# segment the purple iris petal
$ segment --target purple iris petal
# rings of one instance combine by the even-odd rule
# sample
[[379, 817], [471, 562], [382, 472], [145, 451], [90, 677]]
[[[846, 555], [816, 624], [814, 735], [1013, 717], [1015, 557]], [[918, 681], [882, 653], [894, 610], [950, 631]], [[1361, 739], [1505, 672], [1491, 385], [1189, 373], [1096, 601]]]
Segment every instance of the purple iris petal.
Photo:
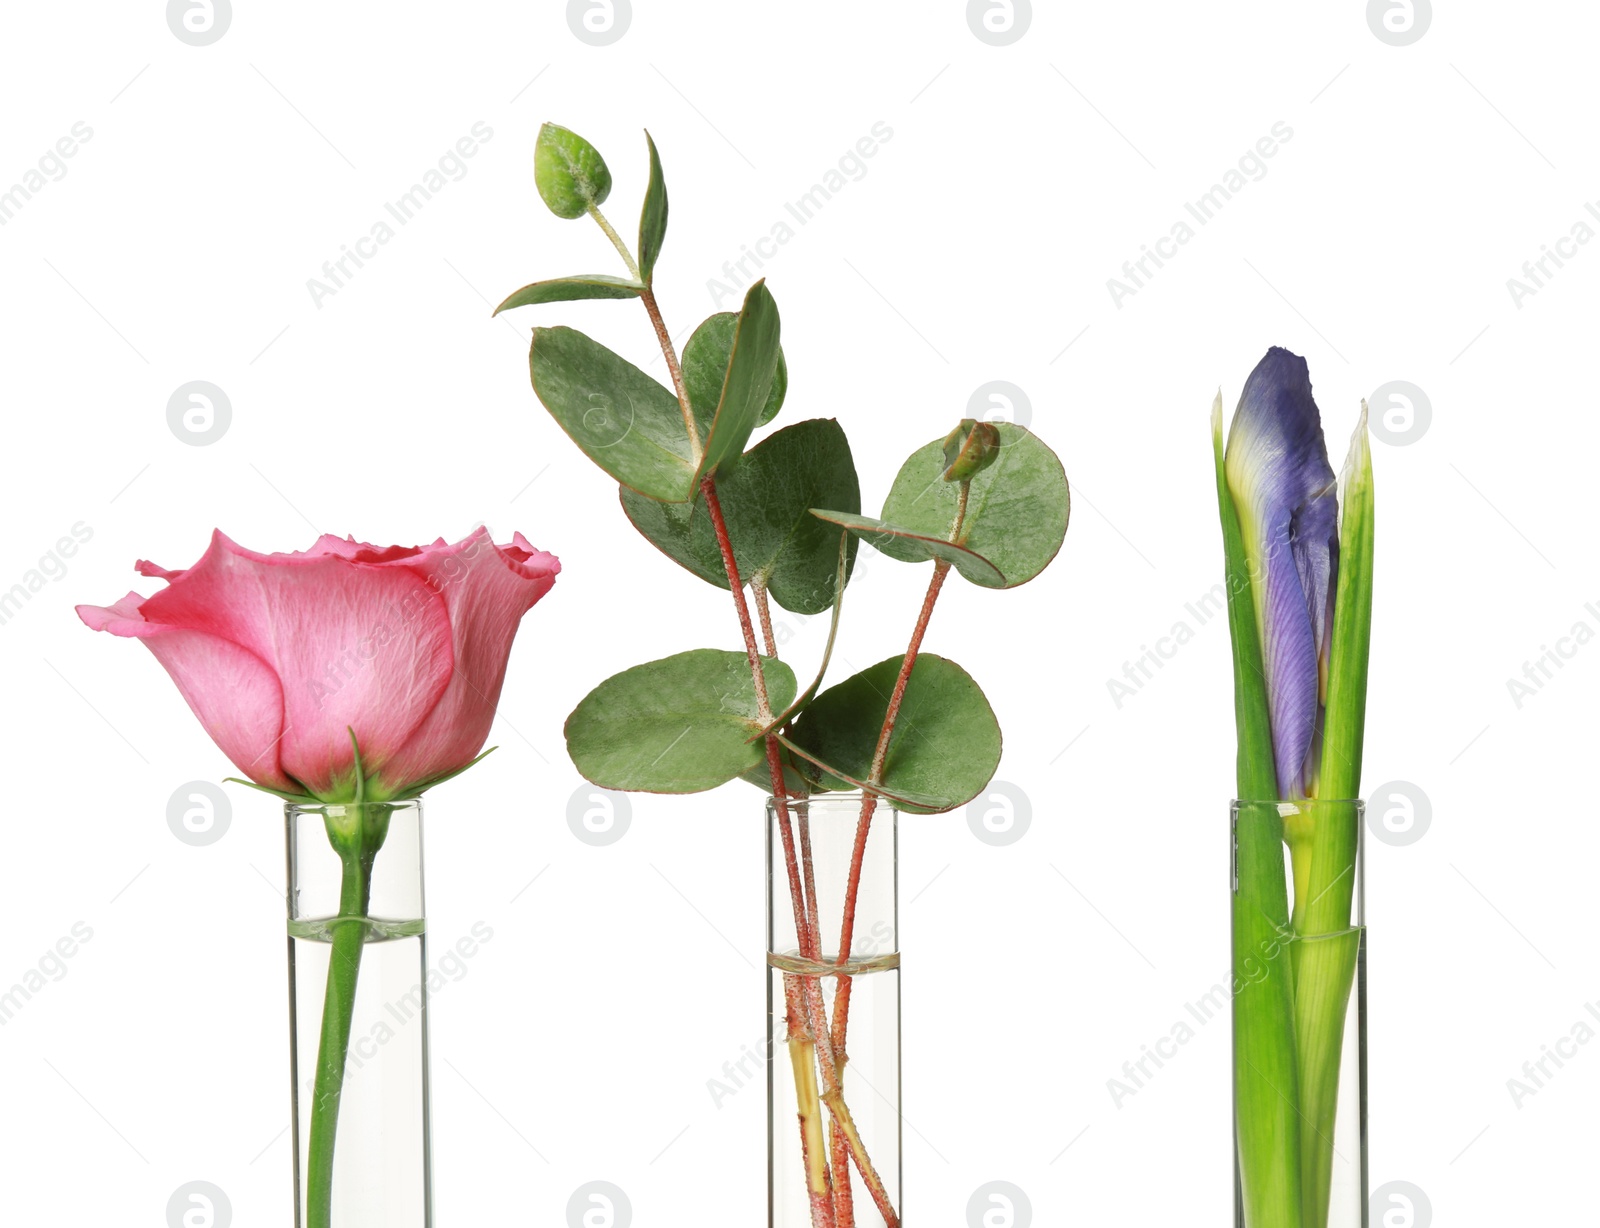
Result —
[[1338, 558], [1337, 495], [1305, 359], [1274, 346], [1248, 377], [1229, 434], [1225, 471], [1241, 516], [1261, 631], [1278, 785], [1283, 799], [1302, 798], [1314, 789], [1320, 757], [1320, 732]]

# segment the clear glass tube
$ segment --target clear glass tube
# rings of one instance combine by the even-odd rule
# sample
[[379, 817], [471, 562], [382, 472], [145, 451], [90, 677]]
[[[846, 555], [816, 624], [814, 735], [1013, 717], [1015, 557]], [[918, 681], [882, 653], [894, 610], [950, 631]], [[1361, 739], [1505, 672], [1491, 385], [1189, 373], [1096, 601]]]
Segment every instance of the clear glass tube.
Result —
[[288, 925], [296, 1228], [427, 1228], [431, 1223], [426, 953], [421, 804], [416, 800], [381, 804], [285, 807], [288, 863]]
[[[808, 1228], [817, 1223], [852, 1222], [859, 1228], [897, 1223], [901, 1212], [900, 1024], [897, 874], [897, 813], [887, 805], [866, 805], [860, 794], [827, 794], [767, 803], [769, 1223], [774, 1228]], [[847, 1200], [853, 1209], [851, 1221], [837, 1214]]]
[[1304, 800], [1296, 802], [1233, 802], [1230, 829], [1233, 963], [1235, 1206], [1236, 1228], [1363, 1228], [1367, 1221], [1366, 997], [1362, 802], [1355, 800]]

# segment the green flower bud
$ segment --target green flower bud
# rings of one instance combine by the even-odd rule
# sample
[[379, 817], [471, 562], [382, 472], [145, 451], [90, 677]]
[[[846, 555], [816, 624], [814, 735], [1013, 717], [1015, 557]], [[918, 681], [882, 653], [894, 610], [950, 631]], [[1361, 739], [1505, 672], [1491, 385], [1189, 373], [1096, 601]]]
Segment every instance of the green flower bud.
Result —
[[993, 423], [964, 418], [943, 442], [943, 452], [946, 466], [942, 476], [946, 482], [968, 481], [997, 459], [1001, 443], [998, 429]]
[[606, 200], [612, 185], [611, 174], [599, 152], [587, 141], [569, 130], [547, 122], [540, 130], [535, 149], [535, 182], [541, 197], [553, 213], [564, 219], [575, 219]]

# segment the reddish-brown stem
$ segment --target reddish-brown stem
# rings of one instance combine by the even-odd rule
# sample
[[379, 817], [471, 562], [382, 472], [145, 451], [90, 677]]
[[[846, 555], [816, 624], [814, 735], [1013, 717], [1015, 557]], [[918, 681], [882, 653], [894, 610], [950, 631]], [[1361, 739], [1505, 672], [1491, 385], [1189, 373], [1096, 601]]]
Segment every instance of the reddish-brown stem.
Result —
[[651, 287], [647, 285], [640, 296], [652, 324], [669, 371], [679, 403], [690, 445], [691, 453], [697, 466], [701, 455], [701, 443], [695, 418], [682, 371], [670, 336]]
[[[890, 699], [870, 767], [867, 784], [880, 785], [885, 767], [888, 749], [901, 704], [935, 605], [949, 570], [949, 563], [937, 561]], [[838, 961], [842, 965], [847, 962], [852, 946], [860, 877], [866, 845], [877, 803], [877, 795], [869, 792], [864, 795], [854, 843], [847, 885]], [[841, 975], [836, 990], [834, 1020], [831, 1040], [841, 1062], [848, 1060], [846, 1043], [852, 979]], [[970, 481], [962, 481], [958, 490], [956, 510], [947, 540], [961, 541], [970, 497]]]
[[[820, 947], [820, 919], [808, 811], [803, 803], [796, 813], [806, 913], [812, 920], [812, 950], [803, 952], [806, 957], [820, 962], [822, 958]], [[836, 1120], [830, 1127], [833, 1205], [837, 1228], [854, 1228], [854, 1222], [849, 1170], [849, 1148]], [[826, 1029], [826, 1017], [819, 1022]], [[842, 1070], [836, 1076], [842, 1083]], [[842, 1064], [836, 1059], [836, 1071]]]
[[949, 564], [938, 560], [890, 698], [885, 718], [875, 750], [868, 780], [873, 785], [881, 783], [889, 744], [909, 680], [936, 602], [949, 570]]
[[[758, 719], [764, 724], [771, 724], [772, 716], [760, 654], [714, 478], [709, 476], [702, 480], [701, 490], [723, 558], [748, 656], [757, 701]], [[797, 936], [801, 953], [805, 958], [816, 958], [818, 936], [805, 902], [806, 897], [799, 870], [776, 737], [770, 735], [764, 740], [792, 899]]]
[[[764, 725], [771, 722], [772, 714], [769, 704], [760, 652], [728, 530], [713, 476], [709, 475], [702, 480], [700, 487], [722, 556], [751, 669], [758, 707], [758, 717]], [[784, 796], [781, 770], [775, 769], [775, 797], [781, 801]], [[767, 740], [775, 760], [776, 740], [770, 736]]]
[[786, 801], [782, 802], [775, 796], [780, 841], [783, 849], [800, 953], [803, 957], [811, 958], [810, 949], [814, 941], [808, 916], [804, 906], [804, 895], [797, 856]]
[[[936, 602], [949, 569], [948, 563], [938, 560], [891, 695], [871, 765], [868, 784], [881, 783], [888, 748], [901, 704]], [[863, 797], [846, 888], [845, 908], [837, 960], [842, 965], [847, 962], [852, 947], [856, 908], [865, 849], [878, 798], [875, 794], [868, 793]], [[852, 977], [840, 976], [836, 990], [832, 1036], [832, 1043], [841, 1062], [847, 1060], [846, 1044]]]
[[775, 660], [778, 655], [773, 629], [766, 585], [764, 579], [759, 575], [751, 580], [751, 586], [762, 631], [767, 655]]
[[806, 1175], [813, 1228], [841, 1228], [834, 1214], [832, 1173], [826, 1155], [813, 1161], [813, 1147], [821, 1148], [824, 1144], [819, 1120], [819, 1105], [816, 1091], [814, 1063], [815, 1038], [810, 1031], [800, 976], [785, 972], [782, 977], [786, 1010], [787, 1036], [796, 1083], [802, 1168]]
[[[802, 986], [822, 1084], [822, 1099], [845, 1138], [850, 1153], [889, 1228], [898, 1228], [898, 1215], [861, 1142], [844, 1104], [819, 977], [802, 976]], [[731, 542], [713, 477], [703, 479], [700, 489], [705, 500], [732, 593], [751, 668], [759, 719], [765, 727], [773, 720], [759, 653]], [[805, 958], [818, 959], [819, 933], [815, 917], [808, 920], [797, 862], [781, 759], [775, 734], [769, 734], [764, 740], [799, 942]], [[821, 1221], [824, 1211], [813, 1201], [814, 1224]], [[849, 1228], [848, 1224], [837, 1224], [837, 1228]]]
[[850, 1155], [849, 1144], [836, 1118], [830, 1122], [829, 1135], [833, 1177], [833, 1200], [839, 1228], [854, 1224], [853, 1195], [850, 1174]]
[[819, 912], [810, 834], [809, 817], [806, 807], [802, 804], [797, 817], [801, 863], [802, 881], [805, 893], [805, 908], [808, 916], [814, 919], [812, 936], [812, 949], [803, 953], [807, 958], [821, 959]]

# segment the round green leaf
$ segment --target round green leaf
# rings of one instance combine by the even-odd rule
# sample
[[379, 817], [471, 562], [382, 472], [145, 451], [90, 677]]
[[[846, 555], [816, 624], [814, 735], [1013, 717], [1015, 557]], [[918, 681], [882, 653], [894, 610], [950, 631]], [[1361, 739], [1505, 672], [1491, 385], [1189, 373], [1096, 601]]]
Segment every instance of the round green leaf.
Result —
[[[765, 583], [773, 599], [786, 609], [810, 616], [832, 606], [837, 582], [838, 530], [813, 516], [809, 509], [819, 503], [846, 509], [859, 508], [859, 485], [848, 440], [835, 419], [817, 419], [800, 422], [771, 434], [746, 453], [738, 465], [718, 478], [717, 487], [741, 579]], [[625, 489], [620, 493], [624, 510], [637, 529], [668, 556], [699, 577], [724, 589], [728, 586], [718, 544], [702, 499], [689, 504], [662, 504]], [[848, 557], [852, 565], [857, 545], [851, 541]]]
[[[960, 545], [983, 558], [1003, 575], [1005, 588], [1017, 587], [1037, 576], [1055, 556], [1063, 542], [1069, 518], [1070, 496], [1064, 468], [1054, 452], [1024, 428], [1001, 422], [999, 457], [971, 480], [969, 501]], [[903, 465], [884, 504], [883, 521], [926, 538], [946, 539], [956, 512], [960, 483], [944, 481], [943, 439], [920, 448]], [[924, 546], [912, 540], [888, 537], [874, 546], [894, 558], [912, 562], [926, 557]]]
[[[668, 557], [704, 581], [726, 590], [730, 587], [717, 543], [702, 498], [692, 502], [668, 503], [646, 497], [624, 486], [619, 486], [619, 496], [624, 512], [637, 531]], [[725, 519], [729, 509], [724, 505]]]
[[[999, 764], [1002, 733], [989, 703], [973, 679], [956, 663], [932, 654], [920, 654], [912, 670], [888, 747], [882, 782], [885, 792], [908, 799], [900, 805], [913, 812], [941, 812], [965, 804], [984, 790]], [[824, 691], [803, 711], [790, 737], [796, 747], [850, 779], [843, 779], [807, 763], [801, 767], [817, 789], [848, 789], [867, 779], [889, 700], [904, 658], [894, 656]]]
[[575, 329], [560, 327], [534, 329], [530, 357], [530, 374], [537, 396], [562, 427], [593, 461], [620, 483], [653, 499], [682, 502], [693, 495], [694, 466], [682, 413], [675, 395], [637, 367]]
[[[693, 793], [713, 788], [765, 762], [764, 745], [746, 740], [762, 727], [747, 655], [703, 648], [631, 668], [604, 681], [579, 703], [565, 724], [568, 752], [583, 777], [607, 789], [666, 793]], [[779, 711], [791, 702], [798, 686], [791, 670], [779, 660], [763, 659], [763, 671], [771, 707]]]
[[569, 130], [547, 122], [540, 130], [535, 149], [535, 182], [542, 199], [556, 216], [568, 219], [580, 218], [590, 207], [602, 204], [609, 194], [612, 184], [611, 174], [602, 157], [592, 144]]

